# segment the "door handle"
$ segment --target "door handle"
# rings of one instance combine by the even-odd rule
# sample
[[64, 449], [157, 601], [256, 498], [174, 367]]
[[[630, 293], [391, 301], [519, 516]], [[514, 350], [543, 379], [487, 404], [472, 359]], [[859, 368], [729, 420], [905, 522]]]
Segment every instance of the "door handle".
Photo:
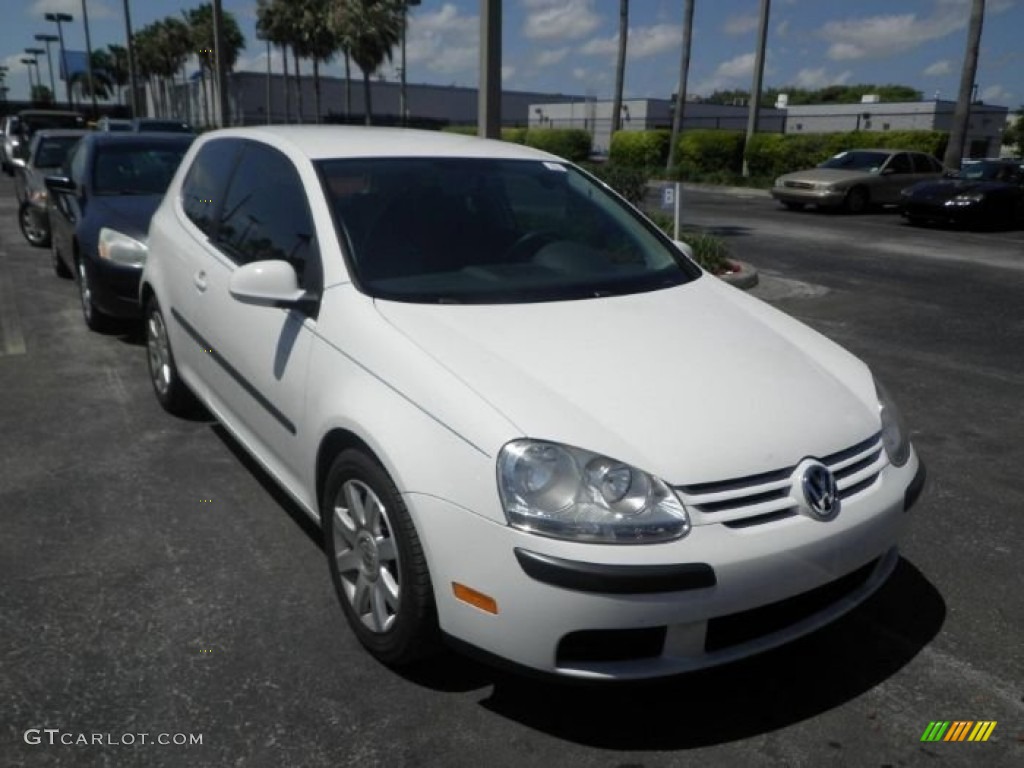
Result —
[[197, 290], [204, 293], [208, 286], [207, 287], [206, 272], [201, 270], [193, 274], [193, 283]]

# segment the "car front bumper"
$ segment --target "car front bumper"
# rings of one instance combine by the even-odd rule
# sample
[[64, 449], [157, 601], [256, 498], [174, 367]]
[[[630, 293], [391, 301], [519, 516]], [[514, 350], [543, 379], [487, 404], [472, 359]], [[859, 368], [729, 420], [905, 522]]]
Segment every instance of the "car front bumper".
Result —
[[772, 197], [782, 203], [813, 205], [824, 207], [834, 207], [842, 205], [845, 199], [845, 191], [832, 189], [809, 189], [786, 187], [774, 187], [769, 191]]
[[935, 203], [903, 200], [900, 205], [900, 212], [905, 218], [919, 220], [953, 223], [961, 223], [977, 221], [985, 217], [985, 212], [983, 202], [973, 202], [963, 205], [946, 205], [942, 202]]
[[141, 317], [141, 309], [139, 305], [139, 288], [142, 268], [115, 264], [99, 259], [89, 259], [87, 266], [89, 270], [90, 288], [95, 306], [103, 313], [113, 317], [130, 319]]
[[[625, 679], [664, 676], [729, 662], [779, 645], [823, 626], [860, 603], [884, 582], [900, 559], [896, 546], [923, 480], [923, 468], [915, 454], [904, 468], [886, 467], [874, 485], [845, 501], [838, 517], [823, 523], [802, 515], [746, 528], [731, 528], [718, 524], [696, 526], [685, 539], [664, 544], [608, 546], [559, 541], [500, 525], [435, 497], [416, 494], [407, 495], [429, 561], [441, 629], [458, 642], [518, 666], [569, 677], [597, 679]], [[461, 584], [495, 599], [496, 615], [455, 598], [454, 584]]]

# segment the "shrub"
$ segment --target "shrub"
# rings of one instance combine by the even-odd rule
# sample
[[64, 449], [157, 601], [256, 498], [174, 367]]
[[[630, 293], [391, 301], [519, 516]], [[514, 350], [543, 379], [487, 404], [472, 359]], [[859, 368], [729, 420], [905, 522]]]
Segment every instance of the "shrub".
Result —
[[694, 130], [683, 132], [678, 139], [676, 155], [680, 165], [692, 164], [698, 172], [703, 173], [714, 171], [730, 171], [738, 174], [742, 168], [744, 133], [736, 131], [712, 130]]
[[589, 157], [591, 149], [591, 135], [587, 131], [580, 129], [531, 128], [526, 132], [525, 145], [552, 153], [572, 162], [584, 161]]
[[664, 166], [667, 159], [671, 135], [669, 130], [627, 131], [618, 131], [612, 136], [609, 153], [609, 162], [627, 166], [641, 168], [651, 166]]
[[474, 136], [477, 135], [477, 126], [473, 125], [450, 125], [442, 128], [442, 132], [454, 133], [464, 135], [470, 135]]
[[632, 168], [615, 163], [605, 163], [603, 164], [587, 164], [586, 169], [611, 187], [631, 203], [638, 206], [643, 200], [645, 193], [648, 176], [643, 169]]
[[[695, 261], [704, 269], [713, 274], [723, 274], [731, 268], [728, 259], [730, 254], [728, 246], [722, 238], [709, 233], [691, 229], [680, 230], [680, 240], [690, 246], [693, 252]], [[651, 221], [657, 225], [665, 234], [671, 238], [673, 233], [673, 217], [659, 211], [654, 211], [647, 214]]]
[[501, 139], [508, 142], [519, 144], [525, 144], [528, 130], [527, 128], [503, 128], [501, 130]]

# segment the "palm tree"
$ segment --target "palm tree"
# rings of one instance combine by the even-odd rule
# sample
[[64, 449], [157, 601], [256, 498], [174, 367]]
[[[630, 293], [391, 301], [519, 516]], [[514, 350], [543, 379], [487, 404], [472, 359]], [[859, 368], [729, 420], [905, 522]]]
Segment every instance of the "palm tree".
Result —
[[281, 48], [283, 69], [285, 112], [285, 122], [291, 122], [291, 112], [288, 65], [288, 47], [291, 42], [291, 34], [288, 9], [282, 5], [282, 0], [258, 0], [257, 11], [257, 30], [266, 39]]
[[[199, 59], [204, 91], [204, 102], [206, 92], [205, 85], [207, 73], [213, 74], [215, 70], [213, 10], [211, 3], [205, 3], [185, 13], [185, 18], [190, 30], [192, 43]], [[221, 64], [226, 72], [230, 72], [236, 63], [240, 53], [245, 47], [245, 41], [234, 15], [226, 11], [222, 14], [221, 43]], [[213, 77], [213, 81], [216, 88], [217, 78]], [[226, 121], [227, 115], [220, 118]]]
[[370, 85], [370, 78], [384, 62], [392, 60], [393, 49], [400, 41], [405, 17], [403, 11], [404, 0], [332, 0], [330, 20], [341, 46], [361, 70], [363, 75], [366, 125], [372, 124], [372, 105]]
[[675, 164], [675, 158], [676, 146], [682, 126], [685, 109], [687, 90], [688, 73], [690, 61], [692, 37], [692, 26], [695, 0], [685, 0], [683, 34], [678, 85], [676, 97], [666, 170], [670, 171]]
[[314, 84], [315, 122], [319, 123], [321, 115], [321, 97], [319, 63], [329, 61], [339, 49], [340, 42], [332, 26], [323, 22], [333, 0], [298, 0], [293, 6], [295, 16], [296, 48], [301, 55], [312, 60]]
[[616, 71], [615, 89], [613, 98], [611, 130], [612, 135], [621, 128], [621, 115], [628, 34], [629, 0], [620, 0], [618, 49]]
[[952, 128], [944, 157], [944, 164], [950, 169], [959, 169], [961, 166], [970, 113], [970, 106], [980, 48], [985, 6], [984, 0], [973, 0], [969, 25], [967, 44], [962, 70], [957, 104], [954, 113]]
[[124, 89], [129, 83], [128, 51], [125, 47], [114, 44], [108, 44], [107, 53], [109, 61], [107, 70], [116, 88], [118, 102], [124, 104]]

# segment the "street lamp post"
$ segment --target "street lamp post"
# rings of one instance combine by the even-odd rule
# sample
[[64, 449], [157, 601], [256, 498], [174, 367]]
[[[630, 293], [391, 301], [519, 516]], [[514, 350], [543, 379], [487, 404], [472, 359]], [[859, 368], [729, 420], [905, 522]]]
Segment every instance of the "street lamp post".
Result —
[[402, 7], [401, 53], [401, 60], [400, 71], [401, 75], [400, 84], [400, 119], [402, 126], [406, 125], [408, 114], [406, 80], [406, 46], [408, 15], [408, 10], [409, 6], [419, 6], [422, 0], [404, 0]]
[[41, 90], [42, 85], [41, 72], [39, 66], [39, 61], [38, 57], [44, 53], [45, 53], [45, 49], [33, 47], [33, 48], [24, 48], [25, 53], [31, 56], [36, 69], [36, 86]]
[[20, 59], [20, 62], [25, 65], [28, 73], [30, 83], [29, 98], [30, 103], [33, 99], [33, 94], [36, 84], [33, 77], [32, 70], [32, 66], [35, 62], [35, 60], [31, 58], [25, 57]]
[[59, 40], [58, 36], [50, 34], [35, 34], [35, 39], [45, 43], [52, 99], [56, 103], [56, 98], [55, 80], [52, 65], [51, 49], [50, 44]]
[[87, 11], [87, 7], [86, 0], [81, 0], [86, 44], [86, 55], [87, 73], [91, 98], [93, 118], [97, 118], [97, 103], [95, 89], [95, 83], [93, 74], [92, 57], [92, 51]]
[[140, 113], [138, 107], [138, 93], [136, 77], [135, 54], [129, 4], [129, 0], [124, 0], [123, 5], [124, 9], [127, 47], [129, 77], [130, 97], [130, 101], [133, 117], [138, 117]]
[[67, 22], [71, 22], [73, 19], [72, 15], [67, 13], [45, 13], [44, 18], [48, 21], [57, 23], [61, 66], [64, 76], [68, 109], [72, 109], [72, 105], [70, 79], [67, 62], [62, 27], [62, 23]]

